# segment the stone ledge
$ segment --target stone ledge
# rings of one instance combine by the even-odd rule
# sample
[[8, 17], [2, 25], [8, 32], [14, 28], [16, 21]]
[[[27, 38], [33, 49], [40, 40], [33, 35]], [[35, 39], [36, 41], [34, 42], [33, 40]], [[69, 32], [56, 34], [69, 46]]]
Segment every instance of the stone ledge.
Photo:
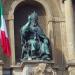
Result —
[[38, 64], [45, 63], [46, 64], [50, 64], [51, 66], [54, 65], [54, 61], [50, 60], [52, 61], [48, 61], [38, 60], [26, 60], [28, 61], [24, 61], [21, 63], [21, 67], [25, 66], [23, 65], [27, 65], [31, 64], [29, 65]]
[[75, 67], [75, 63], [71, 62], [73, 63], [68, 63], [66, 66], [67, 68], [71, 66], [74, 67]]
[[11, 65], [11, 68], [16, 69], [21, 69], [21, 65]]
[[65, 22], [65, 18], [63, 17], [54, 17], [50, 18], [51, 19], [47, 22]]
[[50, 60], [52, 61], [48, 61], [38, 60], [26, 60], [28, 61], [24, 61], [20, 63], [18, 63], [15, 65], [11, 65], [11, 68], [16, 68], [16, 69], [20, 68], [24, 65], [27, 64], [25, 65], [30, 64], [32, 65], [33, 64], [37, 64], [44, 63], [53, 65], [54, 63], [54, 61]]
[[69, 66], [74, 67], [75, 67], [75, 59], [71, 60], [70, 59], [67, 63], [66, 68], [71, 67]]
[[63, 71], [64, 71], [66, 70], [66, 66], [53, 66], [52, 68], [56, 70]]
[[71, 65], [75, 66], [75, 59], [71, 60], [68, 60], [68, 61], [67, 65]]
[[27, 61], [22, 61], [22, 63], [29, 64], [33, 64], [42, 63], [53, 64], [54, 64], [54, 61], [50, 60], [52, 61], [48, 61], [40, 60], [25, 60]]

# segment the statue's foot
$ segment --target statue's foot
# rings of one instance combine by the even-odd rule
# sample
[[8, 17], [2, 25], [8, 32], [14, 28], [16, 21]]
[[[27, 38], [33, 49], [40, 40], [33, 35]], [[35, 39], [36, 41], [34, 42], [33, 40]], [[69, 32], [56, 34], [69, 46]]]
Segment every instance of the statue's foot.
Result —
[[35, 59], [36, 59], [36, 56], [33, 56], [30, 58]]
[[43, 55], [41, 59], [44, 60], [50, 61], [52, 59], [48, 56], [50, 55]]
[[25, 57], [21, 59], [21, 62], [28, 60], [28, 59], [29, 58]]

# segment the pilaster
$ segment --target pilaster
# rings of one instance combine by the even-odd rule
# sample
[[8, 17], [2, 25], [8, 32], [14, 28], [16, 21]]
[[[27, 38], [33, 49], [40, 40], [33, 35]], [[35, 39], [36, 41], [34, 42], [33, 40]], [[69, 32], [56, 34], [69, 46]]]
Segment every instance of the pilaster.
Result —
[[75, 62], [75, 44], [74, 33], [75, 35], [74, 30], [74, 22], [73, 13], [72, 0], [66, 0], [64, 1], [65, 7], [65, 16], [66, 26], [66, 30], [67, 44], [68, 56], [68, 60], [67, 64], [68, 62], [68, 67], [69, 75], [75, 75], [75, 66], [72, 64], [75, 64], [74, 60]]

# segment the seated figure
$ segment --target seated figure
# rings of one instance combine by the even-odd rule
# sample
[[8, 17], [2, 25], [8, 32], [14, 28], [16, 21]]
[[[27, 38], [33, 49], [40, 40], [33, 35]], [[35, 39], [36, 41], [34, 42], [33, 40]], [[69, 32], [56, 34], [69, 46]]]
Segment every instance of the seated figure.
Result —
[[43, 31], [39, 25], [38, 22], [38, 16], [36, 12], [35, 11], [30, 15], [28, 17], [28, 22], [23, 26], [22, 26], [20, 31], [21, 37], [22, 52], [21, 59], [25, 60], [24, 59], [27, 60], [25, 59], [31, 58], [32, 60], [36, 59], [35, 60], [37, 59], [42, 60], [51, 60], [52, 58], [51, 54], [53, 54], [49, 52], [51, 52], [51, 50], [48, 38], [46, 36], [43, 32]]

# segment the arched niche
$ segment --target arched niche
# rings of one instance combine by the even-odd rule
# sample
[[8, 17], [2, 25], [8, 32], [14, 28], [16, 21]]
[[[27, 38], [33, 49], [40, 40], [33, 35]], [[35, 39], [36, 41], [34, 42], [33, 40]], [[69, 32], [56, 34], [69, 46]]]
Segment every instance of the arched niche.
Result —
[[44, 7], [39, 3], [34, 1], [30, 2], [31, 1], [23, 2], [25, 1], [22, 2], [16, 6], [14, 13], [14, 33], [15, 37], [14, 35], [15, 39], [15, 54], [16, 62], [19, 62], [21, 57], [21, 50], [22, 52], [21, 46], [20, 33], [20, 28], [24, 25], [25, 25], [28, 20], [28, 15], [29, 15], [33, 12], [35, 11], [38, 15], [38, 20], [39, 24], [43, 30], [46, 35], [46, 30], [47, 32], [46, 27], [47, 27], [46, 24], [46, 13]]
[[[53, 46], [54, 44], [54, 42], [53, 33], [55, 33], [54, 37], [55, 35], [56, 37], [56, 33], [59, 34], [61, 33], [56, 32], [57, 28], [59, 32], [60, 28], [59, 24], [56, 25], [57, 22], [58, 24], [60, 20], [61, 23], [61, 19], [58, 17], [53, 17], [56, 16], [61, 16], [61, 11], [59, 9], [57, 2], [54, 0], [47, 0], [49, 1], [43, 0], [22, 0], [16, 1], [16, 0], [12, 2], [11, 3], [8, 13], [8, 17], [7, 15], [9, 23], [9, 33], [11, 46], [12, 52], [12, 60], [11, 58], [12, 64], [15, 64], [16, 60], [15, 62], [16, 59], [15, 58], [19, 55], [16, 55], [15, 51], [16, 53], [15, 44], [17, 45], [17, 44], [20, 39], [17, 41], [16, 40], [15, 38], [17, 38], [15, 37], [20, 38], [20, 36], [17, 37], [17, 36], [14, 35], [15, 31], [15, 27], [16, 28], [19, 26], [21, 26], [27, 22], [24, 20], [25, 18], [25, 14], [23, 17], [23, 21], [21, 23], [19, 20], [19, 23], [14, 25], [15, 21], [15, 13], [17, 10], [19, 14], [19, 10], [20, 12], [22, 11], [18, 9], [21, 8], [21, 6], [25, 6], [29, 4], [31, 5], [29, 6], [33, 5], [31, 6], [41, 8], [45, 11], [41, 14], [43, 15], [45, 15], [41, 17], [40, 15], [39, 13], [39, 17], [39, 22], [43, 29], [43, 30], [48, 37], [48, 39], [49, 37]], [[41, 21], [42, 19], [43, 18], [46, 20], [44, 21], [43, 19], [44, 22]], [[19, 56], [17, 61], [21, 60], [20, 59], [20, 56]], [[16, 49], [18, 50], [16, 51], [22, 51], [20, 50]], [[19, 17], [21, 15], [20, 13]], [[58, 40], [59, 39], [55, 40], [58, 41]], [[17, 34], [20, 32], [16, 33]], [[14, 42], [16, 41], [17, 43]], [[18, 30], [17, 28], [16, 30]], [[20, 30], [20, 27], [19, 28]], [[41, 20], [40, 19], [41, 18]]]

